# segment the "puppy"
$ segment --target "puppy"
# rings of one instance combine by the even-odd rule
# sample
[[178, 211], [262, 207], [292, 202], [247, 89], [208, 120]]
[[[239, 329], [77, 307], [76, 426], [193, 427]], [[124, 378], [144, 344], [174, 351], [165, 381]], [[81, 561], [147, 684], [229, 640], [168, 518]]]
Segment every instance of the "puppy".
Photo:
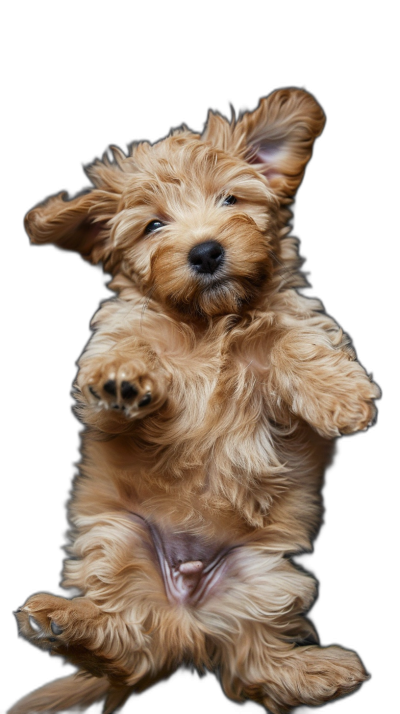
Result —
[[316, 705], [355, 690], [368, 676], [356, 653], [337, 646], [319, 647], [316, 631], [305, 616], [316, 595], [315, 579], [291, 563], [290, 556], [309, 550], [321, 523], [321, 488], [324, 469], [331, 459], [335, 437], [367, 428], [375, 416], [374, 400], [380, 392], [359, 363], [347, 337], [318, 302], [297, 292], [304, 284], [296, 239], [290, 236], [291, 205], [326, 118], [312, 95], [297, 89], [282, 89], [261, 100], [256, 110], [228, 120], [211, 111], [201, 136], [183, 126], [153, 145], [146, 142], [131, 145], [128, 156], [116, 148], [86, 169], [94, 188], [72, 199], [58, 193], [28, 213], [25, 227], [33, 243], [53, 243], [104, 266], [116, 296], [103, 304], [93, 320], [93, 335], [81, 357], [75, 388], [78, 414], [85, 426], [80, 467], [69, 509], [72, 528], [62, 585], [77, 588], [81, 596], [69, 599], [42, 593], [31, 596], [17, 614], [20, 632], [30, 642], [77, 665], [78, 673], [50, 684], [25, 697], [11, 709], [12, 714], [54, 712], [103, 700], [105, 714], [121, 707], [133, 691], [140, 691], [185, 663], [218, 673], [225, 693], [234, 700], [254, 699], [274, 714], [280, 714], [299, 704]]

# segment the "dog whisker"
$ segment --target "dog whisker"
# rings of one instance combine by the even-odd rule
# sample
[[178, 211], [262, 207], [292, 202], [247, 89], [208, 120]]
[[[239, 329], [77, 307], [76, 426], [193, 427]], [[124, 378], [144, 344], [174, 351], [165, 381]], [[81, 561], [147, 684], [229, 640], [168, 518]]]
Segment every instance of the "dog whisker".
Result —
[[148, 291], [145, 296], [141, 312], [140, 327], [141, 332], [143, 328], [143, 320], [146, 309], [147, 309], [151, 299], [151, 297], [156, 287], [154, 284]]

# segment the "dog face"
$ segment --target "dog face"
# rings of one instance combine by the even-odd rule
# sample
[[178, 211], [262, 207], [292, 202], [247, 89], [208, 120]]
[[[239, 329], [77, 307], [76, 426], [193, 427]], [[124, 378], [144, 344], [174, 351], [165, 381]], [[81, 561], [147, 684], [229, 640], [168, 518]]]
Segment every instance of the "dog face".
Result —
[[92, 190], [69, 201], [63, 194], [51, 198], [26, 216], [26, 230], [35, 243], [54, 242], [63, 248], [76, 250], [94, 263], [102, 261], [106, 269], [114, 275], [122, 274], [138, 287], [142, 294], [181, 314], [208, 318], [223, 314], [238, 314], [275, 288], [277, 273], [282, 272], [281, 238], [287, 232], [284, 227], [290, 215], [285, 206], [292, 201], [311, 154], [313, 141], [323, 128], [324, 114], [310, 94], [300, 90], [279, 90], [261, 101], [257, 109], [229, 122], [220, 115], [210, 113], [203, 135], [194, 134], [184, 127], [154, 145], [144, 142], [132, 146], [128, 156], [113, 147], [113, 162], [106, 156], [89, 167], [86, 172], [94, 185]]
[[264, 177], [245, 162], [231, 157], [186, 131], [153, 146], [139, 145], [134, 152], [135, 173], [131, 174], [123, 191], [119, 210], [112, 221], [111, 237], [113, 244], [122, 254], [123, 271], [140, 286], [143, 293], [180, 312], [210, 316], [238, 312], [242, 305], [253, 302], [270, 272], [271, 250], [269, 207], [275, 202]]

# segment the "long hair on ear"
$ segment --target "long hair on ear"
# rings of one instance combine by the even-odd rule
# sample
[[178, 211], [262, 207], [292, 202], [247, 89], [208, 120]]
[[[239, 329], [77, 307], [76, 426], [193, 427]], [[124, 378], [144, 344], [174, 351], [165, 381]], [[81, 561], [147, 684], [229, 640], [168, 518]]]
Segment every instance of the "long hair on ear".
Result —
[[71, 199], [64, 191], [50, 197], [29, 211], [25, 217], [25, 229], [34, 244], [54, 243], [61, 248], [78, 252], [86, 259], [93, 263], [110, 261], [112, 246], [110, 236], [111, 227], [110, 221], [116, 215], [126, 179], [120, 166], [122, 151], [112, 148], [116, 163], [111, 163], [105, 153], [102, 160], [97, 160], [85, 169], [95, 188], [85, 190]]
[[233, 114], [231, 121], [216, 113], [210, 111], [202, 139], [249, 162], [266, 177], [271, 188], [284, 203], [291, 202], [304, 175], [305, 168], [312, 154], [313, 143], [323, 130], [325, 123], [325, 116], [323, 110], [311, 94], [301, 89], [285, 88], [276, 91], [261, 100], [255, 111], [242, 113], [236, 121]]

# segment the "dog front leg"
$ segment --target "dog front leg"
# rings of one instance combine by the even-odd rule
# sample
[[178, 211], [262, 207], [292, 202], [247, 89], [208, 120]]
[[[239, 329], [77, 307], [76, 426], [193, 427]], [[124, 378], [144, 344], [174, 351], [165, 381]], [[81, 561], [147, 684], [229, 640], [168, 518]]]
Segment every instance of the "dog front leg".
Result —
[[380, 397], [379, 387], [372, 381], [363, 368], [356, 360], [354, 351], [343, 343], [336, 346], [328, 333], [304, 328], [293, 328], [277, 339], [270, 356], [269, 389], [286, 403], [291, 411], [312, 425], [322, 436], [333, 437], [358, 431], [367, 428], [374, 419], [376, 411], [373, 400]]
[[95, 676], [106, 676], [116, 684], [134, 685], [145, 676], [165, 669], [168, 655], [167, 648], [159, 645], [160, 636], [167, 628], [161, 625], [172, 618], [171, 628], [174, 632], [177, 626], [167, 599], [149, 531], [140, 517], [116, 512], [85, 516], [81, 513], [72, 519], [80, 533], [70, 547], [73, 557], [65, 560], [63, 586], [77, 588], [81, 596], [70, 599], [42, 592], [31, 596], [16, 613], [20, 632], [29, 642], [56, 655], [60, 655]]

